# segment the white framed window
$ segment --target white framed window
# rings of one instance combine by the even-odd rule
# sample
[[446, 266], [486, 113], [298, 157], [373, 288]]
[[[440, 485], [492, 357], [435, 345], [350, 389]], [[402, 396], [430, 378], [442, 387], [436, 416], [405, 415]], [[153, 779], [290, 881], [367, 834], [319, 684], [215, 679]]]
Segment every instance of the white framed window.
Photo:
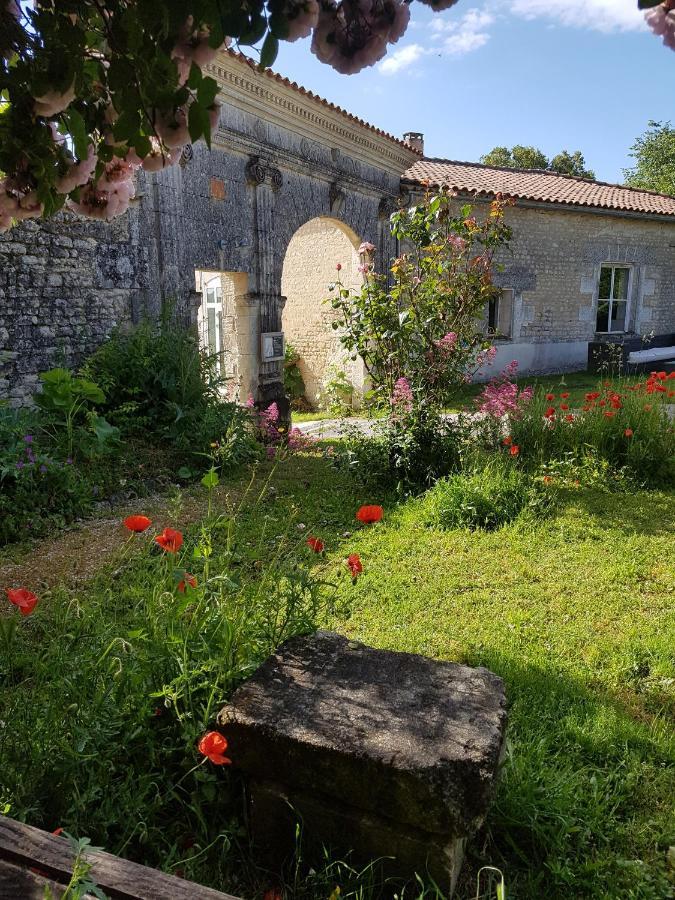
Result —
[[510, 337], [512, 332], [513, 301], [514, 291], [511, 289], [503, 289], [501, 294], [489, 300], [487, 307], [487, 333], [496, 337]]
[[596, 333], [621, 333], [627, 331], [629, 294], [630, 294], [631, 267], [623, 265], [602, 264], [600, 270], [596, 319]]
[[218, 275], [205, 283], [203, 290], [203, 344], [211, 355], [215, 356], [216, 369], [220, 374], [223, 346], [222, 340], [223, 326], [223, 296], [220, 276]]

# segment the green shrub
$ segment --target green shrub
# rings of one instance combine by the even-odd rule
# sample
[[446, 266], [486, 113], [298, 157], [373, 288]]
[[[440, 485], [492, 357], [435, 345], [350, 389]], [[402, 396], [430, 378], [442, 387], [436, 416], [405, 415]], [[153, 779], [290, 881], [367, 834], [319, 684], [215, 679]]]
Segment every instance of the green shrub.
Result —
[[423, 501], [426, 524], [447, 529], [460, 528], [493, 530], [514, 521], [525, 514], [541, 516], [549, 510], [553, 502], [550, 491], [546, 491], [533, 479], [506, 461], [492, 460], [485, 465], [468, 472], [456, 474], [440, 480], [426, 494]]
[[186, 462], [202, 469], [211, 464], [212, 450], [219, 449], [218, 462], [223, 467], [251, 459], [257, 454], [248, 412], [223, 397], [224, 379], [217, 374], [214, 358], [201, 352], [196, 336], [178, 325], [163, 320], [159, 325], [143, 323], [127, 333], [117, 332], [90, 357], [82, 372], [102, 387], [107, 397], [102, 409], [107, 418], [125, 434], [163, 440], [178, 462]]
[[288, 343], [285, 348], [285, 354], [283, 375], [284, 379], [284, 390], [290, 401], [293, 408], [306, 404], [306, 388], [302, 374], [299, 366], [300, 356], [292, 345]]

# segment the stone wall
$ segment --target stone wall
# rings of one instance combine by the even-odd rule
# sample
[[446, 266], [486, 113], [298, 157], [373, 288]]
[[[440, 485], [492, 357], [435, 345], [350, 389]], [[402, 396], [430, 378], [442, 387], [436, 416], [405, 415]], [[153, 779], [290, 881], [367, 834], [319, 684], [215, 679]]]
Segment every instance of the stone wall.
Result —
[[57, 366], [75, 367], [106, 338], [115, 326], [123, 325], [140, 316], [144, 307], [147, 285], [147, 268], [145, 251], [139, 243], [136, 217], [132, 214], [107, 225], [63, 214], [47, 222], [25, 222], [0, 236], [0, 397], [15, 405], [27, 404], [38, 385], [38, 373]]
[[340, 279], [347, 288], [358, 289], [363, 279], [357, 270], [359, 259], [357, 249], [361, 239], [335, 220], [328, 218], [316, 218], [305, 224], [298, 230], [289, 243], [283, 267], [281, 290], [286, 299], [282, 320], [287, 342], [293, 345], [300, 357], [299, 366], [305, 383], [307, 400], [315, 407], [318, 403], [325, 377], [330, 377], [330, 369], [337, 368], [353, 376], [353, 366], [341, 346], [338, 332], [331, 327], [335, 317], [330, 304], [324, 302], [329, 296], [328, 287], [337, 277], [336, 265], [341, 264]]

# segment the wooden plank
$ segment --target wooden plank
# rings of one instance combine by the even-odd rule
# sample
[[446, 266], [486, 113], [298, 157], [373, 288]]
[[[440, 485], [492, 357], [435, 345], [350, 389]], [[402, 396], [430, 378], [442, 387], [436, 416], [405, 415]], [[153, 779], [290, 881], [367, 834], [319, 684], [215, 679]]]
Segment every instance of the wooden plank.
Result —
[[[90, 875], [101, 890], [114, 900], [239, 900], [230, 895], [177, 878], [148, 867], [125, 860], [103, 851], [89, 851], [86, 858], [91, 867]], [[0, 815], [0, 859], [28, 869], [35, 868], [61, 884], [67, 884], [71, 877], [75, 855], [68, 840], [61, 836], [53, 835]], [[18, 894], [10, 900], [16, 900], [24, 895]]]
[[[45, 888], [49, 888], [54, 898], [61, 898], [65, 886], [43, 876], [36, 871], [32, 871], [21, 866], [4, 861], [0, 861], [0, 900], [44, 900], [45, 894]], [[85, 900], [92, 896], [87, 894]]]

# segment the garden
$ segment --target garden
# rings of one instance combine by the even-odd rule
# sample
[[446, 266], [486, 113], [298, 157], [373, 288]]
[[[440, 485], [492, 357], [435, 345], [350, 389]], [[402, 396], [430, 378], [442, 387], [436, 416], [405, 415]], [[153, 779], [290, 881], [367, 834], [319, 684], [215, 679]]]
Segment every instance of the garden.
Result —
[[377, 433], [313, 443], [280, 419], [277, 408], [239, 407], [222, 399], [217, 372], [191, 336], [167, 321], [115, 335], [78, 370], [45, 372], [34, 410], [0, 410], [0, 586], [4, 588], [0, 616], [0, 813], [50, 831], [60, 830], [125, 857], [246, 898], [443, 897], [442, 890], [424, 879], [403, 886], [385, 882], [377, 859], [368, 865], [327, 848], [321, 864], [306, 859], [301, 839], [292, 866], [273, 875], [259, 868], [248, 844], [243, 790], [236, 768], [237, 750], [218, 733], [215, 716], [233, 691], [285, 639], [326, 626], [371, 645], [488, 667], [504, 679], [510, 709], [506, 752], [489, 818], [469, 848], [456, 897], [474, 898], [480, 867], [499, 868], [513, 897], [662, 899], [672, 892], [675, 867], [673, 701], [675, 446], [672, 418], [675, 379], [665, 371], [628, 378], [608, 370], [592, 385], [561, 376], [541, 384], [522, 383], [513, 364], [467, 394], [474, 373], [489, 370], [495, 350], [477, 322], [493, 293], [494, 254], [510, 237], [499, 198], [482, 221], [442, 193], [393, 216], [392, 226], [406, 251], [394, 261], [389, 282], [368, 262], [362, 291], [348, 291], [337, 278], [328, 293], [346, 351], [364, 359], [381, 416]]

